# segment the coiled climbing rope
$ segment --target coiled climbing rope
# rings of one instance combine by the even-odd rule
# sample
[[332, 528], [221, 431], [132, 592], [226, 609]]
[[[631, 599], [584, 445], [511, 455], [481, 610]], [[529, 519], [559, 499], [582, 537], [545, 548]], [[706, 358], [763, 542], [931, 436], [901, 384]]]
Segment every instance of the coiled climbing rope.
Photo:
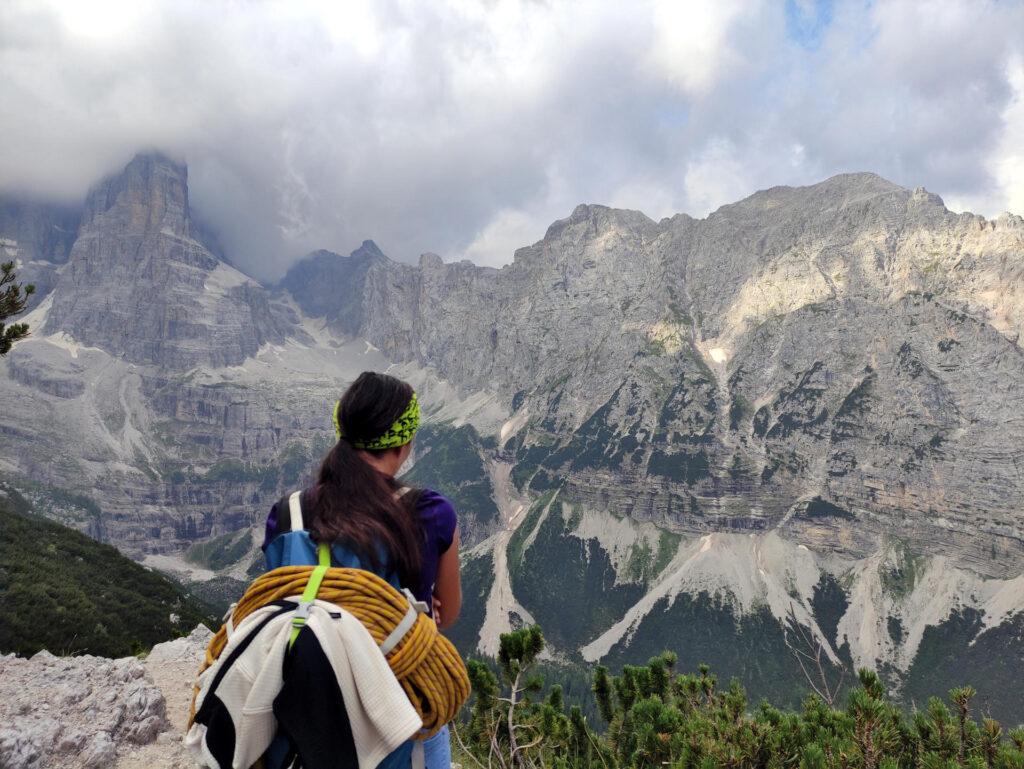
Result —
[[[439, 633], [433, 620], [427, 614], [419, 614], [411, 628], [385, 659], [423, 722], [423, 731], [418, 738], [431, 736], [452, 719], [469, 696], [470, 687], [465, 664], [451, 642]], [[350, 613], [364, 625], [377, 643], [381, 644], [404, 618], [409, 608], [408, 598], [384, 580], [369, 571], [336, 567], [328, 569], [316, 594], [317, 599], [336, 604]], [[235, 627], [259, 608], [278, 600], [303, 594], [315, 566], [284, 566], [266, 573], [252, 583], [233, 611], [231, 621]], [[227, 642], [227, 625], [220, 628], [208, 645], [201, 672], [215, 663]], [[189, 721], [194, 717], [195, 693]]]

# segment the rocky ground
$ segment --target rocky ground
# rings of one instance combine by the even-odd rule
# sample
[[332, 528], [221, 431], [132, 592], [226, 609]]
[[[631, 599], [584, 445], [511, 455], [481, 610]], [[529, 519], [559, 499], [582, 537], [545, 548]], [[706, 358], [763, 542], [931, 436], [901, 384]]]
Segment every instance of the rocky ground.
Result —
[[114, 660], [93, 656], [57, 657], [44, 650], [28, 659], [8, 655], [0, 656], [0, 767], [7, 769], [47, 769], [54, 766], [75, 769], [99, 769], [106, 766], [121, 769], [183, 769], [194, 765], [181, 743], [189, 706], [191, 686], [212, 631], [200, 625], [187, 637], [155, 646], [145, 659], [129, 658]]

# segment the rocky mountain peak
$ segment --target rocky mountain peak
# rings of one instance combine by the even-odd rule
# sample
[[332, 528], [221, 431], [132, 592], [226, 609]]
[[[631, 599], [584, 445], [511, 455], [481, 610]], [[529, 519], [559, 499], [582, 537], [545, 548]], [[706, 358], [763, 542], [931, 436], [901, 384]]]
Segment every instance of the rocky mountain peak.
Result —
[[278, 284], [284, 286], [289, 280], [288, 275], [302, 271], [310, 265], [315, 264], [328, 264], [336, 262], [344, 263], [350, 261], [364, 263], [388, 259], [372, 240], [365, 240], [360, 247], [352, 251], [348, 256], [326, 249], [319, 249], [308, 254], [297, 261], [289, 270]]
[[385, 255], [373, 240], [368, 239], [363, 241], [359, 248], [352, 252], [351, 256], [355, 258], [384, 259], [388, 259]]
[[894, 201], [902, 207], [911, 195], [910, 191], [893, 183], [874, 173], [848, 173], [836, 175], [816, 184], [796, 187], [788, 186], [778, 186], [759, 191], [738, 202], [722, 206], [710, 215], [707, 219], [762, 218], [769, 212], [772, 219], [796, 218], [811, 220], [853, 208], [888, 206]]
[[157, 152], [136, 155], [120, 173], [110, 176], [92, 189], [87, 196], [82, 221], [83, 227], [97, 222], [101, 217], [118, 219], [138, 230], [149, 231], [169, 230], [177, 235], [190, 236], [190, 216], [188, 198], [188, 174], [186, 165]]
[[612, 230], [640, 232], [658, 230], [658, 225], [640, 211], [613, 208], [596, 204], [579, 204], [567, 218], [558, 220], [548, 227], [542, 242], [550, 241], [558, 238], [568, 231], [577, 236], [584, 233], [594, 235]]
[[945, 201], [934, 193], [930, 193], [925, 187], [914, 187], [907, 202], [909, 206], [917, 206], [925, 208], [929, 208], [945, 210], [946, 206]]
[[292, 266], [278, 284], [278, 289], [288, 292], [305, 314], [315, 317], [323, 317], [336, 329], [347, 334], [357, 334], [364, 318], [362, 308], [367, 276], [376, 264], [382, 269], [397, 266], [386, 257], [373, 240], [366, 240], [348, 256], [325, 250], [319, 250], [308, 255]]
[[995, 220], [999, 226], [1008, 229], [1024, 230], [1024, 216], [1016, 215], [1009, 212], [1003, 212]]
[[196, 365], [238, 363], [256, 351], [263, 340], [275, 336], [277, 323], [262, 290], [251, 279], [218, 259], [194, 232], [188, 204], [187, 171], [185, 165], [157, 152], [137, 155], [121, 172], [99, 183], [88, 195], [79, 232], [67, 264], [54, 289], [45, 327], [47, 333], [63, 332], [81, 343], [100, 348], [134, 362], [186, 368]]
[[440, 270], [444, 269], [444, 262], [441, 256], [432, 252], [427, 252], [420, 255], [419, 260], [419, 266], [421, 270]]

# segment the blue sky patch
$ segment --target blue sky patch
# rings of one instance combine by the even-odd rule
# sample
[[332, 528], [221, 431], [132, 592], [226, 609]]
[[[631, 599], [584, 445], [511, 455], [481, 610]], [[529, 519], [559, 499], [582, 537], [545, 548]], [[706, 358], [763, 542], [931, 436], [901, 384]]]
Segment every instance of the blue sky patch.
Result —
[[786, 26], [788, 36], [804, 48], [815, 49], [819, 46], [824, 33], [832, 20], [835, 0], [786, 0]]

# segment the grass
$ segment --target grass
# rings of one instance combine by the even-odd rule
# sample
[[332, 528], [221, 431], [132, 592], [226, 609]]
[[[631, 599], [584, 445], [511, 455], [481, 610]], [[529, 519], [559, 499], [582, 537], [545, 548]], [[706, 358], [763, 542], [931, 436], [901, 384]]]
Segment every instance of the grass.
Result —
[[678, 551], [682, 539], [681, 535], [665, 530], [661, 530], [659, 534], [658, 546], [653, 569], [653, 576], [657, 576], [661, 574]]

